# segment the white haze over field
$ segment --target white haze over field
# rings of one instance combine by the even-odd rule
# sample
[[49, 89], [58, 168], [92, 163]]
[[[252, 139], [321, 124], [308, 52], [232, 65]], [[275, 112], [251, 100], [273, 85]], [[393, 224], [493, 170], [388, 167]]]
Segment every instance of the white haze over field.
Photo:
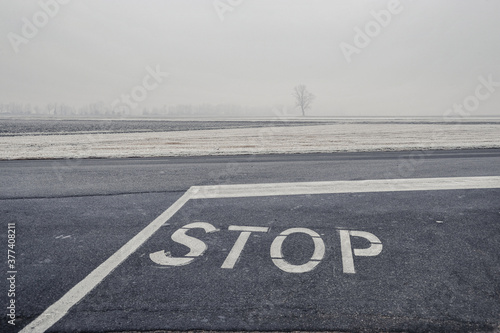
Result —
[[[55, 102], [78, 106], [99, 101], [109, 105], [135, 90], [137, 107], [212, 104], [234, 104], [247, 108], [280, 106], [281, 110], [291, 110], [293, 104], [292, 89], [301, 82], [317, 97], [308, 114], [314, 116], [441, 116], [446, 113], [462, 116], [499, 115], [500, 105], [500, 37], [500, 0], [389, 0], [151, 0], [5, 0], [0, 3], [0, 103], [28, 103], [39, 105]], [[155, 70], [168, 75], [146, 79]]]

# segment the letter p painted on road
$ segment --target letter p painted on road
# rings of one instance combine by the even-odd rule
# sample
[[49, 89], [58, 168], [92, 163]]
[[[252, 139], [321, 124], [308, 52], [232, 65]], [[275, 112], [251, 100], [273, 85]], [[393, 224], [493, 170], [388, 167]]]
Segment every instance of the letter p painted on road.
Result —
[[[376, 256], [381, 253], [383, 247], [381, 242], [379, 238], [372, 234], [368, 232], [363, 231], [359, 231], [339, 230], [341, 246], [343, 268], [343, 272], [347, 274], [355, 274], [356, 272], [354, 267], [354, 263], [353, 256]], [[351, 236], [364, 238], [370, 242], [370, 247], [362, 249], [352, 249], [351, 240]]]

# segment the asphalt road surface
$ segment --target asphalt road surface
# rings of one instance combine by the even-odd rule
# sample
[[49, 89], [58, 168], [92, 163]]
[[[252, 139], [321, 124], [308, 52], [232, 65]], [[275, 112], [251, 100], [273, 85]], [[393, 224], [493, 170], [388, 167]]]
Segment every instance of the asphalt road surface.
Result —
[[0, 161], [1, 246], [5, 256], [0, 294], [3, 311], [1, 332], [111, 332], [167, 330], [269, 331], [484, 332], [500, 332], [500, 150], [393, 152], [257, 156], [50, 161]]

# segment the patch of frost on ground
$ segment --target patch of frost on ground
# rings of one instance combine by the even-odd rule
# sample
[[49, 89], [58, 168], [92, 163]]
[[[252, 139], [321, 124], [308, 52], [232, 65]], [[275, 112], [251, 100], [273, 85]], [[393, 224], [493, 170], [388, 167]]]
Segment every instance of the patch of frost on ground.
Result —
[[144, 157], [218, 155], [293, 153], [416, 150], [482, 148], [500, 148], [500, 124], [392, 124], [330, 124], [326, 125], [224, 129], [171, 132], [92, 134], [48, 135], [0, 137], [0, 159], [6, 160], [19, 159], [91, 158]]

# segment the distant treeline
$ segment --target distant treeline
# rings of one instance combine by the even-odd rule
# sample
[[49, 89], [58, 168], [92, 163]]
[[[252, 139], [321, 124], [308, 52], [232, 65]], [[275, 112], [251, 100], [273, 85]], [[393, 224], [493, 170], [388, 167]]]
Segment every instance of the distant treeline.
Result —
[[122, 105], [114, 108], [109, 104], [102, 102], [91, 103], [78, 107], [72, 106], [62, 103], [49, 103], [45, 105], [33, 105], [29, 103], [10, 103], [0, 103], [0, 114], [17, 115], [48, 115], [71, 116], [109, 116], [113, 117], [140, 116], [159, 116], [182, 117], [211, 116], [295, 116], [301, 113], [289, 106], [281, 105], [277, 105], [273, 107], [244, 107], [240, 105], [228, 104], [222, 104], [214, 105], [210, 104], [190, 105], [186, 104], [156, 107], [147, 107], [131, 109], [127, 108]]

